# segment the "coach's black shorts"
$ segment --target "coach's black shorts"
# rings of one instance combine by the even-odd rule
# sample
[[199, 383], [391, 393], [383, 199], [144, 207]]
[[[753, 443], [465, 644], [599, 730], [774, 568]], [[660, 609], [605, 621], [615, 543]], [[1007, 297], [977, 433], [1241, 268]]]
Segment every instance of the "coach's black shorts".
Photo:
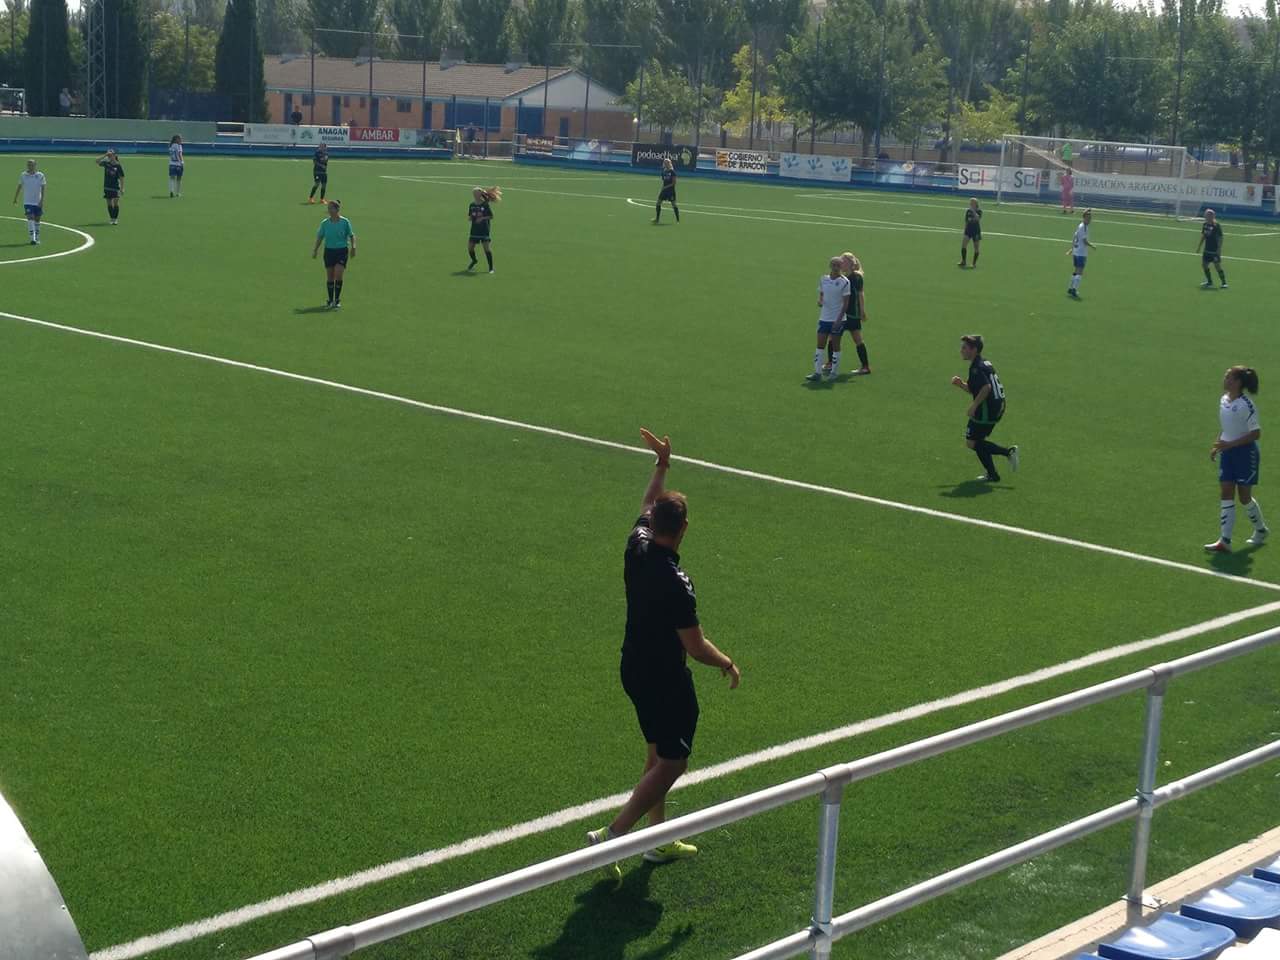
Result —
[[474, 242], [487, 243], [491, 242], [491, 237], [488, 230], [478, 230], [473, 228], [469, 236], [469, 242]]
[[685, 759], [690, 755], [699, 713], [699, 709], [691, 673], [686, 667], [682, 673], [663, 679], [649, 677], [629, 669], [624, 665], [621, 673], [624, 690], [633, 702], [640, 727], [647, 743], [653, 743], [659, 758], [671, 760]]
[[324, 255], [324, 262], [327, 269], [337, 265], [346, 266], [348, 262], [349, 248], [345, 247], [341, 248], [325, 248]]
[[323, 185], [327, 185], [327, 172], [315, 171], [313, 173], [313, 178], [316, 183]]
[[1213, 264], [1221, 264], [1221, 256], [1219, 252], [1211, 252], [1205, 251], [1202, 256], [1202, 263], [1206, 266]]
[[977, 226], [965, 226], [964, 236], [975, 241], [981, 241], [981, 228]]
[[658, 202], [668, 201], [674, 204], [676, 201], [676, 188], [674, 187], [666, 187], [662, 188], [658, 197]]
[[106, 200], [117, 199], [120, 197], [120, 189], [115, 189], [105, 188], [103, 196]]
[[965, 439], [968, 440], [980, 441], [988, 437], [993, 431], [999, 422], [987, 423], [981, 423], [969, 418], [965, 433]]

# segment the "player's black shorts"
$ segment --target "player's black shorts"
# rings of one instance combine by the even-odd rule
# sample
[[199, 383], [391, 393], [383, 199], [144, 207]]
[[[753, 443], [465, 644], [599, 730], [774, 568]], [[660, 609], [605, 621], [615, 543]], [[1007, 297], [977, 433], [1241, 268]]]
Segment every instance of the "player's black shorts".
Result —
[[488, 230], [483, 230], [483, 231], [473, 228], [469, 236], [469, 241], [474, 242], [491, 242], [491, 237]]
[[313, 178], [315, 182], [323, 185], [327, 185], [327, 171], [313, 171]]
[[981, 230], [980, 226], [974, 225], [966, 225], [964, 233], [965, 237], [969, 238], [975, 241], [981, 241]]
[[348, 262], [349, 248], [345, 247], [341, 248], [328, 248], [326, 247], [324, 251], [324, 261], [326, 268], [329, 268], [338, 265], [346, 266]]
[[977, 441], [982, 440], [989, 436], [998, 424], [998, 421], [990, 423], [981, 423], [969, 418], [965, 433], [965, 439]]
[[118, 199], [120, 195], [120, 190], [118, 189], [104, 188], [104, 193], [103, 195], [104, 199]]
[[662, 188], [658, 197], [658, 202], [668, 201], [674, 204], [676, 201], [676, 188], [672, 186]]
[[842, 333], [846, 331], [861, 331], [862, 327], [862, 318], [856, 317], [846, 314], [839, 326], [839, 331]]
[[658, 756], [663, 759], [676, 760], [687, 758], [691, 753], [699, 712], [691, 672], [685, 667], [683, 675], [677, 674], [664, 678], [656, 678], [628, 667], [624, 660], [621, 673], [624, 690], [633, 702], [640, 727], [647, 743], [654, 744]]
[[1202, 255], [1202, 263], [1206, 266], [1210, 264], [1221, 264], [1221, 254], [1216, 251], [1212, 252], [1206, 251]]

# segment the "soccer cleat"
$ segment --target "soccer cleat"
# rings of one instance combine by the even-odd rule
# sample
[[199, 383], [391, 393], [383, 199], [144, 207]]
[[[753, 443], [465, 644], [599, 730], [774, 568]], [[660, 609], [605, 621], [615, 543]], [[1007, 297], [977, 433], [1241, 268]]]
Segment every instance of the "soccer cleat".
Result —
[[37, 245], [37, 241], [33, 236], [30, 240], [30, 245]]
[[1266, 540], [1269, 534], [1269, 528], [1262, 528], [1254, 531], [1253, 535], [1248, 538], [1247, 543], [1256, 546], [1262, 545]]
[[1209, 553], [1213, 553], [1226, 554], [1231, 552], [1230, 543], [1221, 539], [1212, 543], [1204, 545], [1204, 550]]
[[831, 369], [831, 363], [826, 363], [822, 365], [821, 372], [825, 374], [829, 373]]
[[676, 840], [671, 843], [645, 851], [643, 855], [644, 860], [653, 863], [668, 863], [693, 857], [697, 855], [698, 847], [680, 840]]
[[956, 263], [956, 265], [960, 268], [966, 268], [967, 264], [963, 261]]
[[314, 197], [312, 196], [313, 197], [309, 197], [307, 203], [312, 205], [316, 202]]
[[329, 300], [325, 305], [326, 309], [332, 309], [334, 305], [333, 301]]
[[1206, 280], [1199, 285], [1203, 289], [1213, 289], [1213, 284], [1211, 280]]
[[1020, 460], [1019, 449], [1017, 445], [1011, 445], [1009, 448], [1009, 453], [1008, 457], [1011, 469], [1015, 472], [1019, 471]]
[[491, 267], [488, 271], [489, 276], [490, 275], [494, 275], [495, 274], [495, 270]]
[[333, 304], [333, 308], [336, 309], [340, 309], [341, 305], [340, 301], [335, 301]]
[[993, 474], [984, 474], [975, 478], [977, 482], [989, 482], [993, 483], [1000, 482], [1000, 476]]
[[1068, 296], [1074, 299], [1079, 299], [1079, 296], [1077, 292], [1074, 288], [1068, 288], [1067, 292]]
[[[594, 846], [607, 841], [607, 827], [602, 827], [596, 830], [587, 831], [586, 840], [588, 846]], [[602, 868], [607, 878], [615, 882], [621, 881], [621, 868], [617, 862], [606, 865]]]
[[477, 265], [477, 261], [472, 261], [466, 268], [467, 272], [471, 270]]
[[818, 372], [814, 372], [806, 376], [805, 379], [808, 382], [816, 382], [822, 379], [822, 374]]
[[1223, 281], [1221, 284], [1220, 288], [1224, 290], [1229, 288], [1227, 282]]
[[832, 371], [828, 371], [825, 375], [825, 380], [828, 382], [834, 382], [838, 380], [838, 373]]
[[869, 366], [863, 366], [857, 370], [857, 374], [862, 375], [870, 375], [872, 371]]

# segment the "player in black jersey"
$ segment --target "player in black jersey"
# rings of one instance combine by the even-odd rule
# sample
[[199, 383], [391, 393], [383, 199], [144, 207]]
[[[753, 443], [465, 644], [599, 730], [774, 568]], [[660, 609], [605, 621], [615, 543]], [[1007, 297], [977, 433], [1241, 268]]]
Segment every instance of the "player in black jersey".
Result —
[[1202, 268], [1205, 279], [1202, 285], [1206, 290], [1213, 287], [1210, 271], [1210, 265], [1214, 266], [1219, 277], [1222, 289], [1227, 289], [1227, 283], [1221, 263], [1223, 232], [1221, 226], [1216, 220], [1215, 210], [1206, 209], [1201, 234], [1197, 246], [1197, 252], [1203, 245]]
[[950, 383], [971, 393], [972, 399], [967, 411], [968, 423], [965, 436], [967, 446], [975, 452], [986, 472], [977, 479], [981, 481], [996, 482], [1000, 480], [992, 459], [993, 455], [1008, 457], [1012, 469], [1016, 472], [1019, 466], [1018, 446], [1014, 445], [1007, 448], [992, 443], [987, 438], [1001, 419], [1005, 409], [1005, 392], [993, 365], [982, 357], [983, 339], [980, 335], [966, 335], [961, 338], [961, 356], [970, 363], [967, 381], [955, 375]]
[[97, 158], [96, 163], [103, 168], [104, 180], [104, 198], [107, 202], [107, 208], [111, 225], [117, 225], [119, 216], [119, 200], [123, 193], [125, 172], [114, 149], [109, 149], [104, 156]]
[[870, 375], [870, 371], [867, 348], [862, 338], [862, 328], [867, 319], [864, 293], [865, 279], [862, 265], [854, 253], [847, 251], [840, 255], [841, 271], [850, 282], [850, 296], [848, 309], [837, 330], [833, 330], [833, 336], [827, 340], [828, 362], [823, 368], [826, 373], [831, 369], [835, 351], [841, 346], [843, 332], [848, 331], [852, 336], [861, 366], [855, 373], [859, 375]]
[[489, 274], [494, 274], [494, 262], [491, 248], [490, 227], [493, 216], [491, 204], [501, 201], [501, 189], [497, 185], [487, 188], [475, 187], [472, 192], [473, 200], [468, 209], [468, 218], [471, 225], [468, 246], [470, 261], [467, 270], [474, 268], [477, 262], [474, 251], [477, 243], [482, 244], [489, 268]]
[[308, 203], [315, 204], [315, 192], [319, 189], [321, 202], [325, 200], [327, 188], [327, 168], [329, 157], [326, 144], [320, 143], [313, 154], [313, 185], [310, 192]]
[[968, 207], [965, 212], [964, 234], [961, 251], [961, 259], [957, 265], [962, 268], [966, 267], [968, 243], [972, 240], [974, 249], [973, 258], [973, 265], [976, 269], [980, 251], [982, 211], [977, 198], [970, 198]]
[[670, 203], [675, 215], [676, 221], [680, 222], [680, 216], [676, 198], [676, 186], [677, 176], [671, 158], [664, 158], [661, 169], [662, 187], [656, 202], [654, 224], [660, 222], [661, 208], [662, 203], [666, 201]]

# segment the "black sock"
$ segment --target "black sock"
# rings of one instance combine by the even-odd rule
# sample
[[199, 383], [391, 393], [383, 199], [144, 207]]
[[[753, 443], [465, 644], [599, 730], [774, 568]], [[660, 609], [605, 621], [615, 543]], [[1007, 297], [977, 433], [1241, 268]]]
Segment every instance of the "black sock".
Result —
[[1225, 285], [1226, 283], [1225, 272], [1221, 268], [1217, 268], [1217, 272], [1221, 283]]
[[680, 215], [678, 207], [673, 202], [672, 206], [677, 222], [681, 221], [680, 220]]
[[992, 455], [1009, 456], [1009, 449], [998, 445], [988, 440], [983, 440], [979, 442], [978, 448]]
[[321, 187], [320, 195], [321, 201], [325, 200], [327, 188], [327, 185]]
[[1203, 267], [1203, 271], [1205, 278], [1206, 283], [1212, 284], [1212, 279], [1210, 271], [1207, 266]]
[[973, 265], [976, 266], [979, 258], [979, 251], [975, 246], [975, 250], [973, 258]]
[[828, 339], [826, 347], [827, 353], [827, 361], [829, 365], [834, 362], [834, 356], [835, 346], [832, 340]]
[[110, 219], [115, 219], [115, 213], [112, 205], [108, 202], [107, 206], [108, 214]]
[[468, 254], [470, 258], [470, 265], [473, 266], [477, 263], [477, 259], [475, 255], [474, 248], [470, 250], [469, 249]]
[[332, 303], [334, 299], [334, 289], [335, 285], [334, 281], [330, 280], [327, 283], [327, 302]]
[[961, 256], [961, 264], [964, 265], [967, 263], [967, 248], [962, 247]]
[[659, 202], [655, 207], [655, 222], [660, 220], [661, 210], [661, 203]]
[[989, 478], [998, 479], [998, 475], [995, 468], [990, 452], [980, 446], [975, 449], [975, 452]]
[[334, 282], [334, 300], [335, 304], [340, 302], [342, 292], [343, 282], [339, 280]]
[[314, 199], [318, 186], [313, 184], [313, 186], [311, 189], [309, 197], [310, 199]]
[[494, 270], [494, 265], [493, 256], [491, 250], [484, 250], [488, 266], [490, 270]]
[[868, 353], [864, 343], [858, 343], [856, 345], [856, 349], [862, 368], [869, 368]]

